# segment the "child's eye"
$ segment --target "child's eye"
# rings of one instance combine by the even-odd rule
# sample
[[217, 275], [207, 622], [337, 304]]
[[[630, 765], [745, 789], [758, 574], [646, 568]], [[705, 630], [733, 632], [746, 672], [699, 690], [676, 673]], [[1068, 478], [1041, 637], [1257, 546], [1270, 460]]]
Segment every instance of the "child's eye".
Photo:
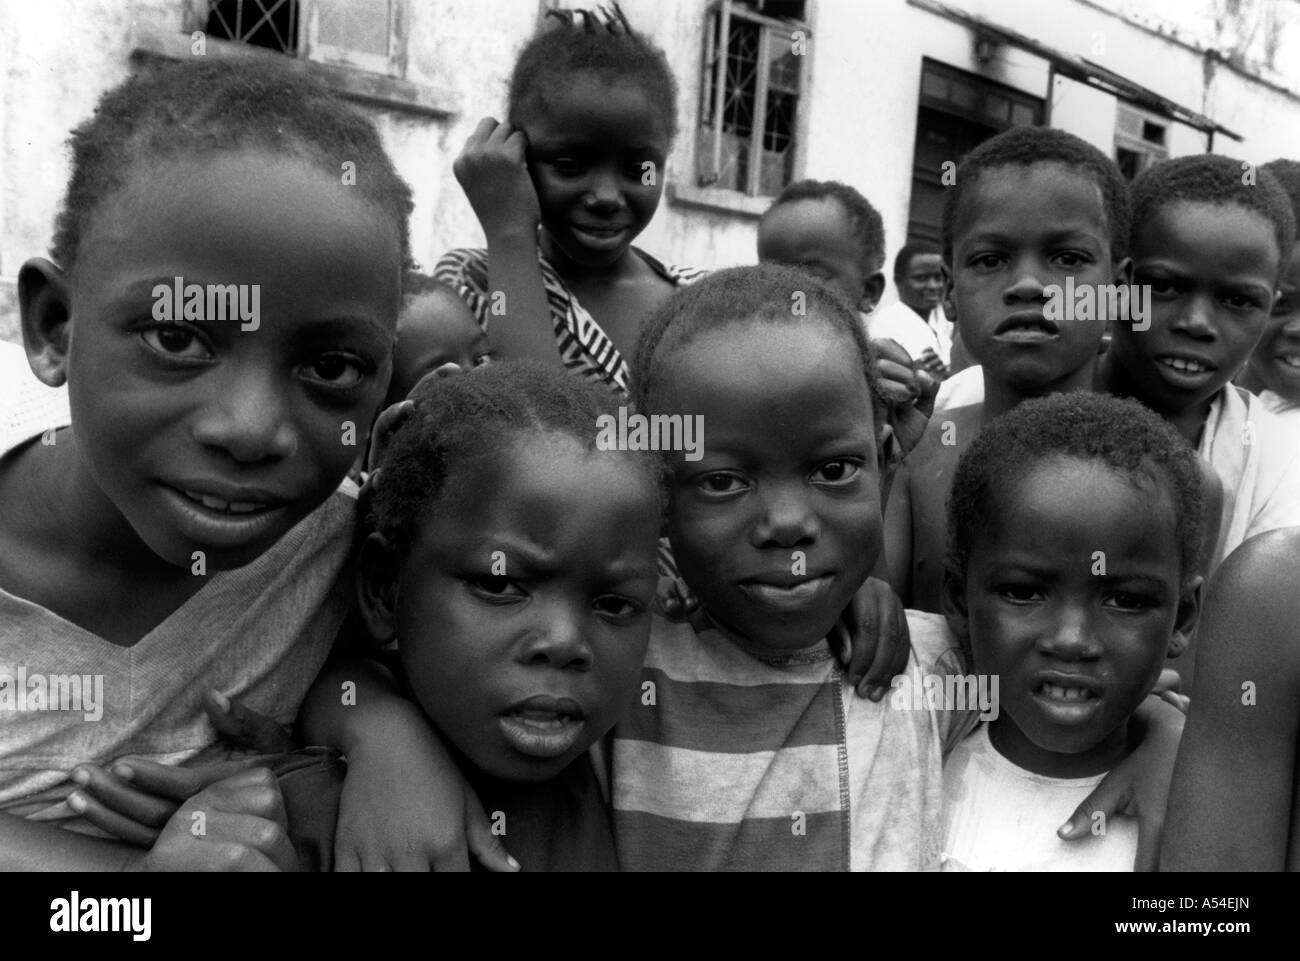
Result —
[[745, 489], [746, 485], [742, 478], [734, 474], [719, 472], [706, 475], [697, 480], [697, 486], [707, 494], [720, 495], [733, 494]]
[[1125, 592], [1119, 592], [1109, 596], [1105, 601], [1109, 605], [1122, 610], [1135, 611], [1146, 610], [1156, 606], [1156, 602], [1150, 597], [1138, 594]]
[[1001, 598], [1014, 604], [1028, 604], [1042, 599], [1042, 594], [1034, 586], [1010, 584], [997, 587], [996, 592]]
[[582, 162], [574, 158], [562, 157], [551, 160], [551, 165], [557, 174], [563, 177], [575, 177], [584, 173], [586, 168]]
[[1244, 310], [1259, 310], [1265, 308], [1265, 304], [1258, 298], [1254, 296], [1242, 293], [1228, 293], [1223, 296], [1224, 302], [1233, 309]]
[[325, 354], [312, 361], [304, 370], [308, 378], [331, 388], [348, 389], [360, 383], [364, 376], [364, 372], [356, 360], [344, 354]]
[[466, 582], [475, 593], [492, 599], [499, 600], [526, 596], [524, 591], [512, 580], [504, 576], [496, 575], [476, 575], [465, 578]]
[[1178, 285], [1173, 279], [1165, 277], [1138, 277], [1139, 283], [1150, 286], [1153, 296], [1175, 296], [1178, 292]]
[[209, 359], [212, 355], [211, 351], [205, 346], [196, 330], [184, 325], [164, 323], [150, 326], [139, 332], [142, 341], [153, 350], [170, 358], [193, 360]]
[[596, 599], [593, 606], [597, 612], [608, 618], [623, 621], [628, 621], [645, 612], [645, 606], [631, 599], [616, 595], [605, 595]]
[[981, 270], [992, 270], [996, 269], [1002, 265], [1005, 259], [1002, 255], [993, 253], [985, 253], [972, 256], [967, 262], [968, 266]]
[[1057, 255], [1056, 259], [1064, 268], [1076, 268], [1088, 265], [1092, 262], [1092, 258], [1078, 251], [1063, 251]]
[[834, 486], [842, 486], [853, 480], [857, 475], [861, 468], [859, 464], [847, 459], [835, 459], [824, 463], [812, 473], [811, 478], [814, 482]]
[[493, 361], [494, 355], [492, 351], [488, 351], [479, 354], [474, 357], [474, 367], [480, 367], [485, 366]]

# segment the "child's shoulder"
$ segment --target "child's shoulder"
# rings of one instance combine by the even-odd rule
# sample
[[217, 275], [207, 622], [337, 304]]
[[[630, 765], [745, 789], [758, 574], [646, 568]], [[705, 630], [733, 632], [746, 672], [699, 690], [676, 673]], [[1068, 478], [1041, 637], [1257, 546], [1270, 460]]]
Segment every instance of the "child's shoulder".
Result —
[[958, 638], [950, 628], [945, 617], [941, 614], [917, 610], [905, 610], [914, 658], [923, 673], [948, 673], [964, 671], [964, 665]]

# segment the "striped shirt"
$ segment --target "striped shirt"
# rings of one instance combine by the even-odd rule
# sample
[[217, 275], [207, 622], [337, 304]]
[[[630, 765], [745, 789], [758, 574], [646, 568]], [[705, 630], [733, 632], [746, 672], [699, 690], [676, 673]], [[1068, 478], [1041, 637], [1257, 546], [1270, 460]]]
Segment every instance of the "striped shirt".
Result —
[[[628, 390], [628, 369], [626, 361], [600, 325], [582, 305], [539, 249], [539, 261], [559, 352], [566, 367], [625, 394]], [[482, 248], [462, 248], [450, 251], [441, 258], [433, 272], [435, 279], [451, 287], [468, 305], [487, 334], [491, 292], [488, 285], [488, 265], [487, 250]], [[703, 277], [707, 271], [666, 265], [637, 248], [630, 248], [654, 271], [675, 287], [689, 284]]]
[[[613, 797], [616, 839], [622, 867], [634, 870], [939, 870], [942, 836], [942, 752], [970, 727], [971, 714], [900, 705], [891, 694], [877, 704], [855, 696], [826, 642], [780, 658], [753, 655], [705, 621], [692, 626], [655, 618], [638, 703], [615, 729], [613, 745]], [[941, 616], [907, 611], [913, 649], [907, 670], [916, 684], [922, 674], [939, 673], [955, 643]]]

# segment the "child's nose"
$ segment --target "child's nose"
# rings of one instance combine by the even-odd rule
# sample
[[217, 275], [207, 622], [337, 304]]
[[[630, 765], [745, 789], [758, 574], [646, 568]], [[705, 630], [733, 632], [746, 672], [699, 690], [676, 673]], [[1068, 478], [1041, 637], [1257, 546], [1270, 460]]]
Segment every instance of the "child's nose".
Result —
[[590, 206], [616, 206], [621, 204], [622, 196], [618, 171], [602, 167], [593, 171], [592, 177], [585, 200]]
[[1011, 284], [1007, 288], [1004, 294], [1004, 301], [1009, 304], [1018, 303], [1032, 303], [1044, 300], [1045, 288], [1038, 271], [1033, 264], [1022, 262], [1016, 264]]
[[755, 529], [757, 547], [795, 547], [811, 543], [816, 540], [819, 532], [819, 524], [816, 514], [800, 491], [784, 486], [770, 489], [762, 497], [762, 516]]
[[538, 613], [541, 618], [540, 624], [530, 632], [521, 650], [521, 658], [524, 663], [561, 669], [589, 670], [593, 666], [594, 656], [585, 631], [585, 616], [567, 603], [542, 604]]
[[290, 457], [297, 449], [297, 434], [288, 412], [288, 402], [275, 378], [256, 376], [245, 376], [219, 386], [194, 425], [193, 436], [200, 443], [226, 451], [235, 460], [246, 463], [253, 463]]
[[1197, 338], [1212, 338], [1215, 331], [1213, 322], [1214, 306], [1208, 297], [1195, 295], [1187, 300], [1182, 309], [1178, 311], [1170, 328]]
[[1038, 645], [1041, 651], [1057, 658], [1070, 661], [1094, 658], [1100, 655], [1100, 647], [1094, 639], [1096, 635], [1089, 614], [1079, 606], [1061, 605], [1049, 613], [1053, 621], [1049, 628], [1043, 632]]

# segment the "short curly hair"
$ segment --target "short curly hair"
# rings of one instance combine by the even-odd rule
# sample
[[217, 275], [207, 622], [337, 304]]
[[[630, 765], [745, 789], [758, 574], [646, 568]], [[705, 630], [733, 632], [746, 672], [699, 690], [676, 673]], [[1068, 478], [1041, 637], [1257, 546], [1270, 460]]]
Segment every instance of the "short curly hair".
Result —
[[948, 533], [947, 570], [962, 584], [973, 547], [996, 517], [995, 502], [1036, 464], [1058, 456], [1098, 462], [1127, 477], [1142, 490], [1167, 492], [1174, 508], [1181, 577], [1185, 585], [1198, 571], [1198, 560], [1205, 529], [1205, 497], [1196, 453], [1169, 423], [1136, 401], [1083, 390], [1025, 401], [984, 427], [958, 462], [947, 505]]
[[806, 179], [791, 183], [777, 197], [764, 215], [785, 204], [806, 200], [818, 201], [832, 199], [838, 202], [847, 217], [861, 253], [862, 262], [868, 273], [879, 272], [884, 265], [886, 241], [882, 218], [878, 211], [858, 190], [841, 182]]
[[1157, 163], [1141, 173], [1132, 184], [1134, 236], [1167, 204], [1183, 201], [1221, 205], [1234, 204], [1259, 214], [1271, 224], [1283, 262], [1295, 240], [1296, 220], [1285, 190], [1266, 168], [1255, 169], [1253, 178], [1247, 178], [1248, 163], [1217, 154], [1202, 154], [1177, 158]]
[[544, 104], [553, 91], [562, 90], [579, 74], [593, 73], [607, 82], [630, 82], [646, 93], [664, 124], [670, 144], [675, 139], [678, 129], [678, 87], [664, 52], [643, 35], [633, 30], [616, 2], [611, 9], [548, 10], [547, 17], [558, 21], [535, 35], [521, 51], [513, 69], [508, 86], [507, 117], [512, 126], [521, 127], [526, 110], [537, 96]]
[[1293, 215], [1297, 223], [1297, 231], [1300, 232], [1300, 163], [1294, 160], [1279, 158], [1263, 165], [1262, 170], [1266, 171], [1272, 176], [1287, 195], [1291, 203]]
[[391, 216], [399, 232], [403, 267], [409, 267], [409, 217], [412, 207], [411, 192], [392, 164], [372, 123], [322, 84], [276, 62], [250, 58], [234, 60], [198, 57], [179, 61], [144, 61], [132, 75], [102, 96], [93, 115], [71, 132], [71, 175], [56, 222], [51, 254], [66, 273], [74, 271], [81, 243], [97, 210], [116, 192], [121, 190], [142, 161], [255, 147], [300, 157], [339, 177], [343, 162], [352, 161], [360, 172], [353, 189]]
[[[805, 324], [814, 311], [821, 322], [828, 323], [853, 341], [860, 358], [862, 372], [876, 403], [882, 403], [884, 396], [873, 369], [875, 355], [856, 312], [836, 291], [803, 271], [782, 265], [766, 264], [719, 270], [673, 293], [644, 323], [636, 344], [631, 371], [632, 395], [635, 406], [643, 412], [657, 412], [657, 392], [662, 386], [665, 359], [703, 333], [731, 325], [749, 327], [761, 323]], [[803, 293], [805, 310], [799, 315], [793, 310], [795, 293]]]
[[1101, 190], [1112, 261], [1117, 261], [1126, 256], [1129, 248], [1132, 218], [1128, 186], [1116, 163], [1091, 144], [1074, 135], [1058, 129], [1042, 127], [1015, 127], [979, 144], [957, 166], [955, 183], [947, 188], [941, 224], [942, 252], [945, 261], [951, 264], [956, 224], [962, 205], [982, 176], [992, 171], [1008, 167], [1025, 167], [1045, 163], [1057, 163], [1073, 169], [1094, 181]]
[[[618, 415], [613, 406], [619, 401], [606, 390], [558, 368], [527, 361], [490, 364], [455, 376], [425, 379], [411, 395], [416, 409], [392, 436], [377, 466], [383, 473], [370, 498], [367, 527], [382, 534], [403, 556], [417, 536], [420, 523], [434, 510], [458, 467], [495, 451], [511, 435], [557, 432], [576, 438], [589, 451], [597, 450], [598, 419], [602, 414]], [[652, 482], [658, 499], [655, 506], [661, 517], [666, 505], [666, 481], [660, 459], [648, 451], [617, 451], [616, 456], [625, 457]]]

